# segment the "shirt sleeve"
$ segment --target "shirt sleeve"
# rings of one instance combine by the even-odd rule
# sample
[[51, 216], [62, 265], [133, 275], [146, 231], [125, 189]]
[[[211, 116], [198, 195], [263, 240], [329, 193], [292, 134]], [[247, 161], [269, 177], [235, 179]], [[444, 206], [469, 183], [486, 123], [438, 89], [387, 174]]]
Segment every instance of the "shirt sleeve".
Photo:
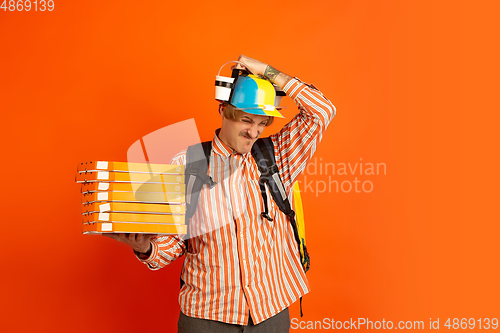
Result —
[[292, 190], [292, 186], [300, 174], [304, 171], [306, 164], [311, 158], [315, 151], [318, 144], [321, 140], [326, 129], [336, 113], [334, 105], [313, 85], [305, 84], [296, 78], [292, 78], [286, 84], [283, 90], [292, 98], [297, 105], [300, 112], [277, 133], [271, 136], [275, 149], [275, 153], [277, 165], [280, 171], [280, 176], [288, 194]]
[[[137, 259], [147, 265], [150, 270], [157, 270], [164, 267], [183, 255], [186, 249], [186, 246], [184, 242], [179, 236], [173, 235], [161, 235], [151, 238], [151, 255], [146, 259], [142, 259], [136, 254]], [[186, 151], [183, 151], [175, 155], [170, 164], [181, 165], [185, 165], [186, 157]]]

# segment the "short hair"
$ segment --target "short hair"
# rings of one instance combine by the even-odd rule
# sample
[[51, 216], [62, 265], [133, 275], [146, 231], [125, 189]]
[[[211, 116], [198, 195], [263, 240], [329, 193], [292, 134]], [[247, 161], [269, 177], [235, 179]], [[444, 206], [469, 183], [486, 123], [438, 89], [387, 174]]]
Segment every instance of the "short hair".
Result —
[[[241, 118], [244, 111], [241, 111], [243, 110], [237, 108], [231, 104], [226, 102], [224, 102], [219, 105], [219, 109], [222, 113], [224, 117], [230, 120], [235, 121], [239, 121]], [[273, 122], [275, 117], [269, 116], [266, 126], [270, 126]]]

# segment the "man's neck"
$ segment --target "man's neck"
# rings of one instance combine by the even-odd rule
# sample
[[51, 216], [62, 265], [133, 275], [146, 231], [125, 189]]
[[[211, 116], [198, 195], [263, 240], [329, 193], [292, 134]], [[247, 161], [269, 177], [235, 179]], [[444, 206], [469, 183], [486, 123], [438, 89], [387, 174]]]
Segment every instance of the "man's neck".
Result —
[[231, 149], [234, 154], [236, 151], [228, 142], [226, 136], [225, 137], [224, 132], [221, 128], [216, 130], [216, 134], [220, 141], [224, 143], [225, 145]]

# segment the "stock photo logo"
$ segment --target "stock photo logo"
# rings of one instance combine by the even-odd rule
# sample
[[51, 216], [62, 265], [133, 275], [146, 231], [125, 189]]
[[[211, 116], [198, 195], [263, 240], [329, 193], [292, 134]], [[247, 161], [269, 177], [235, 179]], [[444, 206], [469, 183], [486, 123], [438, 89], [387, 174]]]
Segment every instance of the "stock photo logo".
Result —
[[387, 175], [387, 167], [386, 163], [372, 162], [363, 161], [362, 157], [356, 162], [326, 162], [321, 158], [314, 157], [307, 165], [304, 171], [303, 181], [298, 181], [302, 192], [305, 193], [313, 193], [317, 197], [322, 194], [329, 193], [347, 194], [348, 193], [371, 193], [375, 190], [376, 178]]

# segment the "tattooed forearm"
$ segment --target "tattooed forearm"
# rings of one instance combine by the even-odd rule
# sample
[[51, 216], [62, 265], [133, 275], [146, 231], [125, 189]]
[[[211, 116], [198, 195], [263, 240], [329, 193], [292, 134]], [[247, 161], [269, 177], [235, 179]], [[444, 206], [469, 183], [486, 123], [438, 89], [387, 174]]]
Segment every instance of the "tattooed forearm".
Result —
[[280, 71], [276, 70], [276, 69], [269, 65], [268, 65], [265, 71], [264, 76], [269, 79], [272, 83], [276, 83], [275, 82], [276, 77], [280, 74]]
[[292, 77], [282, 72], [281, 72], [269, 65], [266, 68], [264, 75], [267, 78], [274, 84], [275, 84], [282, 89], [288, 80], [290, 80]]
[[292, 77], [282, 72], [281, 72], [269, 65], [268, 64], [263, 75], [268, 79], [274, 84], [275, 84], [282, 89], [285, 85]]

